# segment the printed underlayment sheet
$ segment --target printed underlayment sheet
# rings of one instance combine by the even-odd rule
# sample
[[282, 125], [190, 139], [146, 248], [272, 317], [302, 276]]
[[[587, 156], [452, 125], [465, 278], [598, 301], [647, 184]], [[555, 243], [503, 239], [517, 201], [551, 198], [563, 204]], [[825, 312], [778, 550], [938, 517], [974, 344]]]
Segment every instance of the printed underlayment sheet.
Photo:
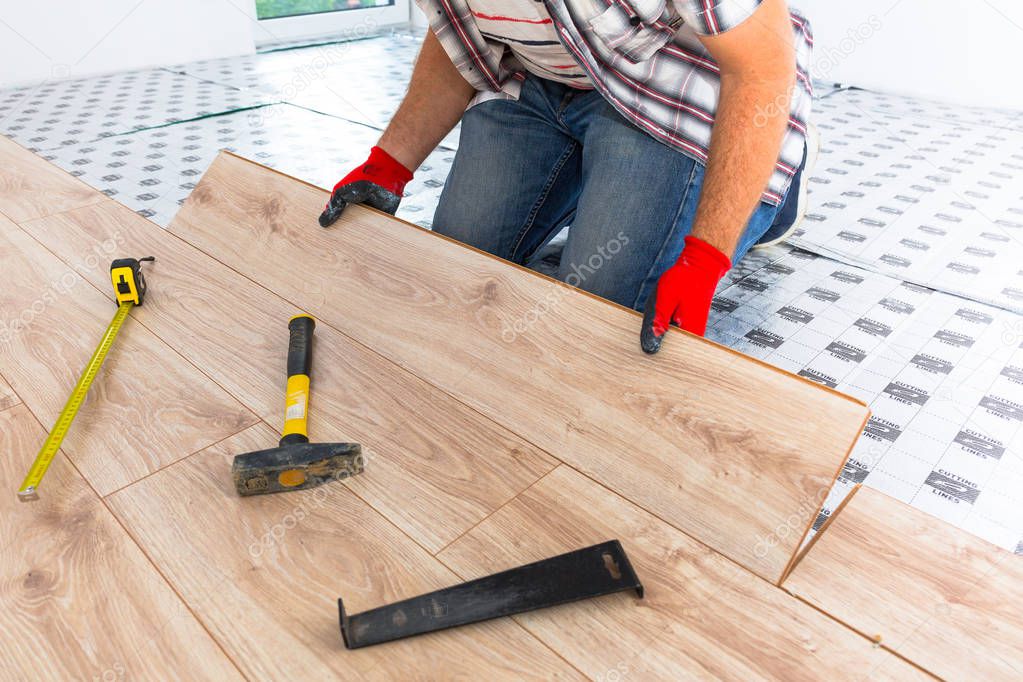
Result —
[[811, 178], [811, 207], [805, 224], [790, 243], [865, 268], [1014, 311], [1023, 312], [1023, 132], [1009, 125], [1023, 120], [1023, 113], [994, 112], [976, 118], [993, 124], [968, 123], [947, 106], [888, 96], [874, 96], [856, 91], [840, 91], [814, 104], [816, 120], [822, 136], [822, 152]]
[[[371, 128], [285, 104], [279, 104], [102, 139], [41, 152], [44, 156], [97, 189], [164, 227], [169, 222], [222, 148], [325, 188], [331, 187], [346, 172], [366, 158], [367, 151], [377, 140], [380, 132]], [[438, 148], [417, 171], [397, 216], [428, 227], [454, 155], [453, 151]]]
[[1010, 550], [1021, 550], [1023, 524], [1023, 316], [851, 266], [803, 250], [773, 249], [761, 257], [762, 268], [735, 280], [716, 295], [707, 335], [710, 339], [868, 402], [873, 415], [816, 524], [823, 521], [856, 483], [865, 483]]
[[[846, 101], [861, 108], [880, 113], [957, 122], [974, 126], [982, 126], [1023, 131], [1023, 112], [1018, 110], [965, 106], [853, 88], [847, 90]], [[828, 90], [816, 90], [819, 97], [828, 94]]]
[[0, 132], [32, 151], [51, 150], [192, 119], [263, 105], [273, 101], [270, 95], [254, 90], [242, 89], [160, 69], [124, 72], [73, 80], [48, 80], [38, 84], [0, 90]]

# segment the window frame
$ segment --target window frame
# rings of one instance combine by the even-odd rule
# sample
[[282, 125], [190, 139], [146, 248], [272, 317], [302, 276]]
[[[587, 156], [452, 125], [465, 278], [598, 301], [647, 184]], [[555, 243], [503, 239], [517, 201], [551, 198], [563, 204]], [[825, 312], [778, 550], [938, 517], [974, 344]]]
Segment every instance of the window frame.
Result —
[[256, 46], [263, 47], [287, 43], [353, 39], [373, 35], [388, 27], [409, 23], [411, 15], [411, 0], [394, 0], [394, 4], [389, 6], [331, 11], [267, 19], [258, 19], [253, 1], [253, 16], [257, 25]]

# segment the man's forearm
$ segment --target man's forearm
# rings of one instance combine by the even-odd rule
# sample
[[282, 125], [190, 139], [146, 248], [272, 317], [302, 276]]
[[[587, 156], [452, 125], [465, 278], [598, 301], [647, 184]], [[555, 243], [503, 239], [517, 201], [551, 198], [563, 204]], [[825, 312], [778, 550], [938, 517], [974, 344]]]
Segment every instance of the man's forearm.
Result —
[[475, 90], [460, 74], [432, 32], [428, 32], [416, 63], [406, 96], [377, 144], [407, 168], [414, 171], [459, 121]]
[[760, 81], [746, 81], [738, 77], [723, 74], [718, 108], [700, 202], [694, 222], [693, 234], [731, 257], [771, 177], [779, 154], [789, 118], [789, 100], [794, 80]]

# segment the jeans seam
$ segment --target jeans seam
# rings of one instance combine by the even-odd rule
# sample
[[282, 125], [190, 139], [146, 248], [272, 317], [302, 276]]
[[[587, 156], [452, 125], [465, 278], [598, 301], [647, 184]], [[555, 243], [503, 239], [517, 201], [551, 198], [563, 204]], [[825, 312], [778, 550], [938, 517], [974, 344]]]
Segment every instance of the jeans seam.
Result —
[[531, 228], [539, 211], [548, 197], [549, 193], [561, 171], [571, 154], [575, 152], [577, 143], [571, 140], [552, 169], [538, 197], [530, 211], [509, 253], [510, 258], [514, 261], [524, 238]]
[[693, 182], [697, 172], [700, 168], [700, 163], [693, 161], [692, 168], [686, 186], [673, 219], [671, 228], [665, 236], [661, 246], [651, 264], [650, 268], [644, 276], [635, 300], [633, 302], [631, 307], [635, 310], [641, 302], [640, 300], [646, 283], [660, 262], [669, 242], [673, 241], [672, 238], [677, 231], [679, 226], [679, 218], [687, 203], [690, 194], [692, 190]]

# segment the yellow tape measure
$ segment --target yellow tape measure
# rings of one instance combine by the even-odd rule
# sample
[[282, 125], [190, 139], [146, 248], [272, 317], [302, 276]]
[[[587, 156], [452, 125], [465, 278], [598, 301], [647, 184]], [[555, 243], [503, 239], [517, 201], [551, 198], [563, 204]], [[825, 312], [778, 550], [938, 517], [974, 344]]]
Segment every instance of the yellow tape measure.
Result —
[[141, 271], [141, 262], [156, 260], [152, 257], [140, 259], [118, 259], [111, 264], [111, 279], [119, 306], [103, 337], [73, 389], [71, 394], [18, 491], [19, 501], [38, 500], [38, 487], [63, 441], [106, 357], [116, 337], [132, 308], [143, 303], [147, 285]]

